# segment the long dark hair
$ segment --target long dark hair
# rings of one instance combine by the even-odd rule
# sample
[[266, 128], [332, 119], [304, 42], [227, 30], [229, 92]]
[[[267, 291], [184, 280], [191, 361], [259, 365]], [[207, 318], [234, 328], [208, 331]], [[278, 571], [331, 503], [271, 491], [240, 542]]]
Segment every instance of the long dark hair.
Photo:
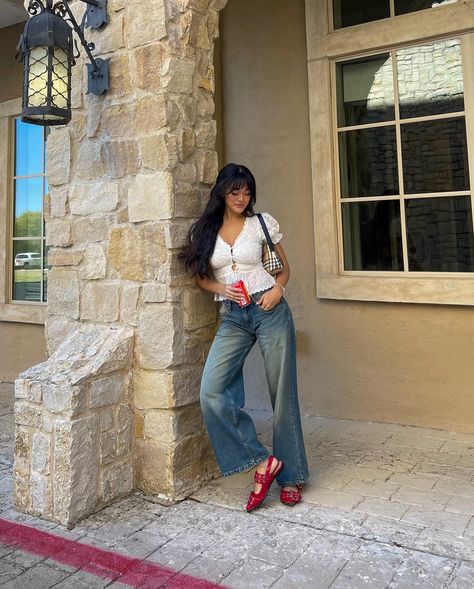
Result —
[[246, 166], [230, 163], [220, 170], [215, 184], [211, 191], [207, 205], [201, 217], [191, 226], [188, 236], [188, 246], [181, 257], [185, 261], [186, 269], [192, 271], [192, 275], [197, 275], [202, 278], [211, 276], [210, 259], [214, 250], [218, 232], [222, 226], [225, 209], [225, 195], [233, 191], [245, 187], [250, 191], [251, 197], [244, 213], [247, 217], [254, 215], [253, 207], [256, 201], [256, 182], [252, 173]]

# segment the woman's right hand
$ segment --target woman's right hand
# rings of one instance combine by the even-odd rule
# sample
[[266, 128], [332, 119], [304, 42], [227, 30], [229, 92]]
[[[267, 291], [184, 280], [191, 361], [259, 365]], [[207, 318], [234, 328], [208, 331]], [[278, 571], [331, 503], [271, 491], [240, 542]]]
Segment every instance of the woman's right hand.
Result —
[[240, 289], [236, 288], [231, 285], [222, 285], [221, 294], [226, 299], [240, 304], [243, 297], [242, 291]]

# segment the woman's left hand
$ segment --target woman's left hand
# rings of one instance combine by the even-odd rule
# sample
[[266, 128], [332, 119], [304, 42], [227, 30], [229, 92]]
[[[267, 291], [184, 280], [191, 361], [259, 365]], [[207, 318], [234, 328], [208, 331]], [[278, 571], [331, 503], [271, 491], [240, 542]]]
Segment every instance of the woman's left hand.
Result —
[[271, 290], [265, 292], [256, 304], [260, 306], [264, 310], [268, 311], [274, 308], [280, 301], [283, 295], [283, 289], [278, 286], [274, 286]]

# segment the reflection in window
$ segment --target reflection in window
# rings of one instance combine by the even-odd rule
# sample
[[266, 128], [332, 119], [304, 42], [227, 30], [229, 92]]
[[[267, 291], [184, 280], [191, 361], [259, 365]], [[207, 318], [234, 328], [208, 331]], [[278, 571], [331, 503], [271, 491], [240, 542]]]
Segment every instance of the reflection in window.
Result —
[[458, 0], [394, 0], [393, 13], [388, 0], [333, 0], [333, 7], [334, 29], [342, 28], [383, 19], [398, 15], [415, 12], [426, 9], [442, 6], [456, 2]]
[[44, 181], [42, 176], [18, 179], [15, 180], [15, 210], [14, 237], [27, 237], [31, 236], [40, 237], [42, 228], [42, 221], [43, 217], [42, 212], [43, 190]]
[[392, 61], [390, 53], [360, 60], [353, 60], [337, 64], [338, 125], [341, 127], [359, 124], [371, 123], [394, 119], [394, 99]]
[[425, 9], [434, 8], [452, 3], [458, 2], [455, 0], [394, 0], [395, 15], [409, 13]]
[[333, 0], [334, 24], [335, 29], [347, 27], [385, 18], [390, 17], [390, 4], [389, 0], [366, 0], [362, 2], [359, 0]]
[[410, 271], [442, 272], [474, 272], [474, 247], [473, 224], [470, 197], [457, 196], [459, 197], [411, 199], [406, 202], [407, 234]]
[[[419, 46], [393, 50], [388, 53], [336, 64], [336, 102], [337, 106], [340, 189], [343, 224], [342, 230], [345, 270], [387, 270], [446, 272], [473, 272], [471, 195], [465, 195], [470, 189], [470, 180], [463, 87], [463, 67], [460, 41], [452, 38]], [[400, 195], [400, 199], [386, 201], [379, 198], [388, 195]], [[409, 197], [425, 193], [429, 198]], [[395, 74], [398, 83], [394, 88], [393, 79]], [[354, 197], [359, 202], [350, 202]]]
[[41, 247], [41, 240], [23, 240], [14, 242], [14, 270], [13, 299], [23, 301], [41, 301], [41, 276], [42, 272]]
[[459, 39], [449, 39], [420, 46], [401, 49], [396, 52], [397, 56], [398, 89], [401, 118], [406, 118], [464, 111], [463, 81], [461, 51], [461, 45]]
[[13, 277], [12, 300], [17, 301], [23, 301], [46, 302], [46, 295], [47, 270], [43, 211], [43, 202], [47, 187], [45, 176], [45, 144], [48, 130], [42, 127], [25, 123], [18, 119], [15, 123], [15, 165], [13, 183], [14, 199], [13, 214]]
[[339, 136], [341, 187], [342, 198], [351, 197], [391, 195], [399, 193], [395, 126], [375, 128], [341, 132]]
[[403, 173], [406, 194], [444, 192], [469, 189], [469, 176], [466, 131], [464, 118], [434, 120], [407, 124], [401, 126], [403, 158]]
[[42, 126], [24, 124], [18, 119], [16, 122], [15, 176], [24, 176], [41, 175], [43, 172], [43, 155], [40, 146], [43, 145], [43, 136], [44, 132]]
[[403, 271], [403, 259], [400, 218], [400, 205], [398, 200], [390, 201], [346, 203], [342, 204], [344, 243], [344, 261], [346, 270], [373, 271]]

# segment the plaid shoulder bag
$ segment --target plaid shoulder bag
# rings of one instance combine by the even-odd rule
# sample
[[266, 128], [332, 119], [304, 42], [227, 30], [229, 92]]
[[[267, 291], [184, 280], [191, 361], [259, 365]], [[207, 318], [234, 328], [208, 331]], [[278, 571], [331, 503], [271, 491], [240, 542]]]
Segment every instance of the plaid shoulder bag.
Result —
[[284, 266], [283, 262], [276, 252], [274, 243], [272, 241], [265, 222], [261, 213], [257, 213], [257, 216], [261, 225], [265, 236], [266, 242], [263, 246], [262, 255], [262, 260], [264, 268], [270, 275], [274, 276], [278, 274], [283, 270]]

